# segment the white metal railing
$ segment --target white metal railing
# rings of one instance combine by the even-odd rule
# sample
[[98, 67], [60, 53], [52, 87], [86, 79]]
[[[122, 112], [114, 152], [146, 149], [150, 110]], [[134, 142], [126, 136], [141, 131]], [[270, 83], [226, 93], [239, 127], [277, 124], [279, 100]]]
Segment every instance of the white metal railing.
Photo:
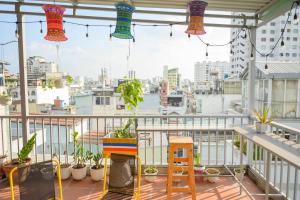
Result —
[[[274, 122], [271, 122], [269, 126], [270, 126], [270, 131], [277, 135], [281, 136], [281, 137], [294, 142], [300, 144], [300, 130], [283, 124], [276, 122], [272, 121]], [[300, 124], [300, 119], [299, 122]]]
[[[241, 164], [249, 165], [251, 170], [255, 172], [268, 183], [275, 191], [290, 199], [300, 199], [299, 194], [299, 166], [280, 154], [276, 154], [276, 151], [246, 137], [237, 131], [235, 127], [246, 127], [253, 122], [248, 116], [240, 115], [220, 115], [196, 116], [192, 115], [176, 116], [150, 116], [136, 116], [137, 120], [137, 128], [131, 131], [136, 131], [139, 143], [139, 154], [144, 165], [160, 165], [162, 166], [167, 164], [167, 155], [168, 137], [171, 135], [187, 135], [193, 137], [195, 150], [201, 152], [201, 161], [203, 165], [218, 166], [230, 165], [235, 166]], [[95, 152], [102, 149], [102, 145], [101, 138], [115, 129], [125, 124], [131, 116], [55, 116], [35, 115], [28, 117], [30, 129], [30, 133], [37, 133], [37, 143], [31, 156], [34, 161], [41, 161], [50, 159], [55, 153], [60, 161], [71, 163], [72, 161], [73, 144], [70, 137], [75, 130], [80, 134], [80, 140], [86, 149]], [[22, 133], [21, 116], [0, 116], [0, 154], [7, 153], [10, 158], [15, 158], [22, 146]], [[288, 127], [279, 126], [290, 133], [295, 130]], [[277, 123], [271, 123], [273, 127]]]

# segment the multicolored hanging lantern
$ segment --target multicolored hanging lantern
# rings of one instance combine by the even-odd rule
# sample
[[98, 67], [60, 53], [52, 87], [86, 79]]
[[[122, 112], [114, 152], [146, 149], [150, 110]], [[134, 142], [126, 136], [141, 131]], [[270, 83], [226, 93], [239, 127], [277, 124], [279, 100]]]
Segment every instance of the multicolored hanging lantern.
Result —
[[204, 17], [204, 13], [208, 3], [200, 0], [192, 0], [192, 1], [188, 3], [189, 11], [190, 15], [189, 20], [189, 24], [187, 29], [185, 32], [190, 35], [201, 35], [206, 34], [205, 30], [204, 29], [204, 23], [203, 21]]
[[135, 7], [124, 2], [120, 2], [115, 5], [117, 10], [117, 19], [115, 32], [111, 35], [117, 38], [124, 39], [133, 39], [133, 35], [131, 33], [131, 29], [132, 13], [134, 12], [135, 8]]
[[45, 12], [47, 21], [47, 35], [43, 38], [50, 41], [55, 41], [59, 42], [62, 41], [66, 41], [68, 38], [65, 36], [63, 28], [63, 16], [65, 9], [63, 6], [55, 5], [44, 5], [43, 8]]

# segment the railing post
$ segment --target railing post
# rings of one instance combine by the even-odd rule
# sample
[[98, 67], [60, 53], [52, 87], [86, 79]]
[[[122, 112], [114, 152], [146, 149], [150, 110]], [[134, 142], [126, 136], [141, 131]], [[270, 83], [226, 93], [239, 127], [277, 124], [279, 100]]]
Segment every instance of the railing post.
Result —
[[270, 175], [271, 159], [271, 155], [270, 151], [265, 150], [267, 151], [266, 154], [265, 170], [265, 172], [264, 170], [266, 176], [265, 191], [265, 196], [266, 194], [265, 199], [268, 200], [269, 198], [269, 189], [270, 179]]
[[[256, 69], [256, 64], [255, 66], [256, 60], [256, 55], [254, 50], [253, 57], [255, 58], [250, 61], [248, 81], [248, 113], [250, 116], [255, 106], [255, 87]], [[254, 44], [256, 44], [256, 28], [254, 27], [250, 29], [250, 32], [253, 45]]]
[[29, 113], [28, 104], [28, 98], [27, 77], [27, 67], [26, 63], [25, 42], [25, 33], [23, 21], [24, 17], [20, 12], [21, 3], [17, 3], [15, 8], [17, 19], [18, 43], [19, 63], [20, 83], [21, 108], [22, 126], [22, 132], [23, 144], [24, 146], [27, 142], [28, 135], [29, 131], [29, 123], [27, 118]]

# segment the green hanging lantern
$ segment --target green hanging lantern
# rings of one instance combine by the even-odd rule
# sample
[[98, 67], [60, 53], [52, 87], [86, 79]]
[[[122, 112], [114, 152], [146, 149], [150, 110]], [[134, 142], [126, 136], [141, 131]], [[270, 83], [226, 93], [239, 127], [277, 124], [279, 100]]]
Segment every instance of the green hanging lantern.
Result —
[[115, 32], [111, 35], [117, 38], [124, 39], [132, 39], [134, 38], [132, 34], [131, 33], [131, 29], [132, 13], [134, 12], [135, 8], [135, 7], [124, 2], [118, 2], [120, 3], [116, 3], [117, 15], [117, 19]]

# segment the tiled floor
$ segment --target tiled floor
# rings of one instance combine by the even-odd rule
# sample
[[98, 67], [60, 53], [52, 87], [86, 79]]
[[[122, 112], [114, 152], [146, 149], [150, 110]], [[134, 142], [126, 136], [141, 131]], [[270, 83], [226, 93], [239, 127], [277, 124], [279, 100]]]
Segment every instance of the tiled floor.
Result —
[[[217, 183], [210, 183], [206, 182], [202, 183], [197, 183], [197, 200], [246, 200], [250, 199], [245, 193], [239, 194], [239, 187], [237, 183], [230, 177], [221, 177]], [[64, 200], [93, 200], [99, 198], [101, 194], [102, 188], [102, 181], [98, 182], [94, 182], [88, 177], [81, 181], [75, 181], [70, 178], [70, 179], [62, 182], [63, 188], [63, 192]], [[148, 183], [142, 179], [141, 194], [141, 200], [162, 200], [166, 199], [165, 186], [166, 177], [158, 177], [155, 183]], [[0, 183], [0, 200], [11, 200], [8, 183]], [[244, 178], [244, 184], [248, 190], [252, 193], [262, 193], [251, 180], [247, 177]], [[192, 197], [187, 193], [173, 193], [173, 199], [188, 200]], [[264, 199], [260, 197], [259, 199]]]

